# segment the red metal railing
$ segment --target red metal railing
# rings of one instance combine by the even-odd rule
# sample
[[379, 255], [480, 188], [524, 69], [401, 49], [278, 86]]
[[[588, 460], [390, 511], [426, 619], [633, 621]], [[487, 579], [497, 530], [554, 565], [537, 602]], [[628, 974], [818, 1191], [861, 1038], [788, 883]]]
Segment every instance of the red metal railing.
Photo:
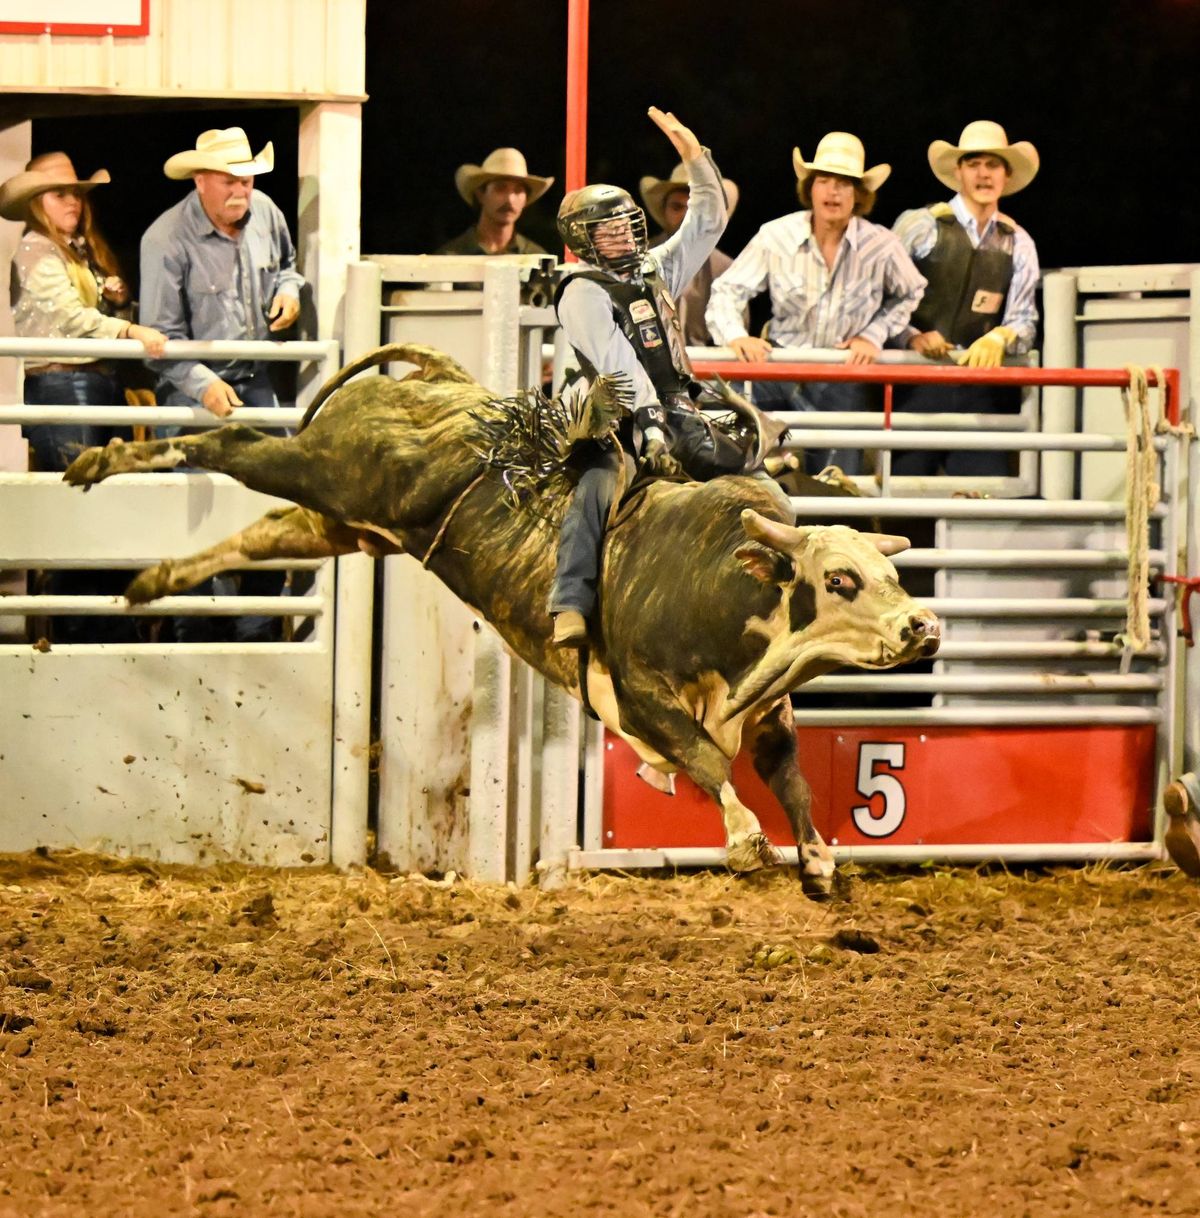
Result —
[[[1098, 369], [1014, 367], [987, 369], [937, 365], [869, 364], [865, 365], [773, 362], [746, 362], [735, 360], [698, 360], [693, 362], [694, 373], [701, 378], [720, 376], [728, 381], [745, 380], [845, 382], [884, 384], [883, 428], [891, 428], [892, 388], [898, 384], [985, 384], [1018, 386], [1127, 387], [1130, 374], [1124, 369]], [[1181, 409], [1179, 369], [1166, 369], [1163, 373], [1166, 390], [1165, 414], [1172, 425], [1179, 424]], [[1149, 384], [1157, 385], [1156, 375], [1148, 370]]]
[[[589, 0], [569, 0], [567, 60], [566, 137], [564, 194], [582, 188], [586, 183], [587, 105], [588, 95], [588, 12]], [[578, 261], [569, 251], [565, 251], [564, 260], [570, 262]]]

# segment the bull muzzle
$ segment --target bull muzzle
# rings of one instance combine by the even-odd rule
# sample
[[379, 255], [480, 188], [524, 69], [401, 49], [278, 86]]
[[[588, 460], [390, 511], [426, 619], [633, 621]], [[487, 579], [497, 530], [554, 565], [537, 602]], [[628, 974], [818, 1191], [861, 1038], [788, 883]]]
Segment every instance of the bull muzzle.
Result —
[[901, 633], [902, 642], [914, 646], [920, 658], [928, 658], [934, 656], [939, 649], [941, 640], [941, 622], [933, 611], [925, 608], [914, 611]]

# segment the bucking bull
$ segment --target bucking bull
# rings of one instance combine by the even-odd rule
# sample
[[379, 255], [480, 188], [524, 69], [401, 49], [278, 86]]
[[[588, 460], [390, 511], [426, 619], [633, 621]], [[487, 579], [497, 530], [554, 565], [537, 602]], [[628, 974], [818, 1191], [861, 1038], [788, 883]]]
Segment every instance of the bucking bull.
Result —
[[[811, 821], [809, 786], [800, 772], [789, 694], [806, 681], [843, 665], [879, 670], [933, 655], [939, 644], [939, 621], [902, 591], [889, 555], [908, 546], [905, 539], [857, 532], [844, 526], [794, 527], [788, 499], [766, 480], [727, 476], [705, 483], [654, 480], [629, 497], [609, 525], [604, 552], [600, 605], [586, 655], [554, 649], [547, 603], [557, 544], [557, 525], [543, 509], [513, 502], [511, 483], [481, 455], [501, 405], [452, 359], [428, 347], [394, 344], [349, 365], [324, 385], [295, 437], [276, 438], [235, 422], [203, 434], [88, 449], [65, 471], [65, 481], [87, 488], [114, 474], [192, 466], [227, 473], [252, 489], [292, 501], [217, 545], [189, 558], [165, 561], [137, 576], [126, 594], [134, 604], [181, 592], [218, 572], [257, 560], [403, 552], [422, 560], [455, 594], [491, 623], [517, 655], [577, 698], [585, 680], [587, 700], [608, 728], [628, 741], [644, 762], [639, 773], [660, 789], [673, 789], [674, 772], [684, 771], [722, 809], [730, 868], [744, 872], [781, 860], [730, 781], [733, 758], [748, 747], [757, 771], [786, 810], [798, 847], [803, 890], [817, 899], [830, 892], [833, 858]], [[418, 370], [400, 380], [378, 375], [347, 383], [357, 373], [390, 361], [412, 362]]]

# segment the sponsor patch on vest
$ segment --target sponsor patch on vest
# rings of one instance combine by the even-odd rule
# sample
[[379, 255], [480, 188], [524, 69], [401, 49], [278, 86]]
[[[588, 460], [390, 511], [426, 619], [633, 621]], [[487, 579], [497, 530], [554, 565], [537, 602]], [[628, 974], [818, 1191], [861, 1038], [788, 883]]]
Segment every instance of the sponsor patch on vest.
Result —
[[638, 326], [638, 331], [643, 347], [647, 349], [655, 348], [662, 345], [663, 341], [661, 333], [655, 321], [643, 321]]
[[650, 302], [645, 300], [635, 300], [630, 305], [630, 315], [635, 322], [640, 323], [654, 318], [654, 309]]
[[971, 305], [971, 312], [985, 314], [994, 314], [999, 312], [1004, 302], [1005, 296], [1001, 293], [980, 289], [974, 294]]

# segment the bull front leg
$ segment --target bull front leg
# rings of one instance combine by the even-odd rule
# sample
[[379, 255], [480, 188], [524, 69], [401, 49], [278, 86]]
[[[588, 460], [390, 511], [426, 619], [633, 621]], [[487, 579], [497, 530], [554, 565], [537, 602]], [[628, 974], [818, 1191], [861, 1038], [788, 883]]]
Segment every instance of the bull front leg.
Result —
[[717, 803], [721, 810], [725, 830], [728, 866], [735, 872], [743, 873], [781, 864], [782, 857], [763, 832], [756, 816], [739, 798], [732, 782], [731, 762], [697, 722], [680, 708], [673, 692], [662, 682], [648, 678], [644, 681], [624, 679], [620, 681], [618, 696], [622, 729], [639, 738], [684, 772]]
[[361, 548], [359, 531], [304, 508], [288, 507], [273, 510], [249, 526], [204, 551], [182, 559], [166, 560], [138, 575], [128, 587], [126, 597], [132, 604], [142, 604], [164, 596], [182, 593], [214, 575], [256, 561], [323, 558], [352, 553]]
[[749, 750], [757, 773], [768, 786], [787, 814], [798, 848], [799, 873], [804, 893], [813, 900], [825, 900], [830, 896], [834, 871], [833, 857], [811, 820], [811, 790], [799, 767], [794, 722], [789, 697], [784, 697], [755, 722], [747, 725], [743, 735], [744, 746]]

